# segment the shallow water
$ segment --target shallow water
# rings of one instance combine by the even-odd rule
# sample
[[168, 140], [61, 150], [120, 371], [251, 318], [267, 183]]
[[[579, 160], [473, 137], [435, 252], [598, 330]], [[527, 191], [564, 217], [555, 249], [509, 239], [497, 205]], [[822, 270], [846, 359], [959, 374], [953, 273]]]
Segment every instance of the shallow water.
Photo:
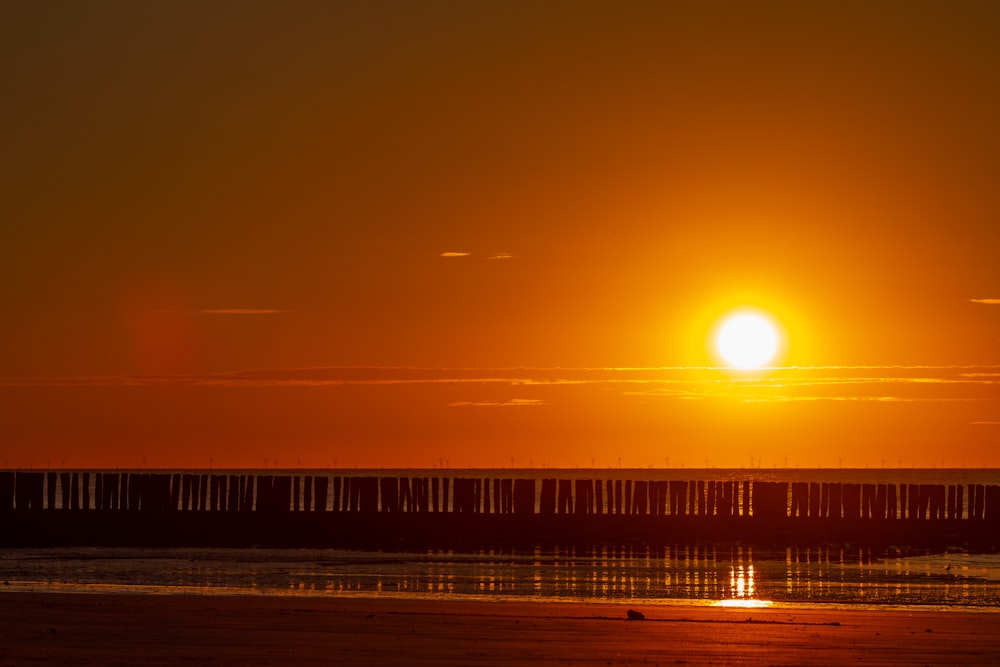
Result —
[[10, 549], [0, 552], [0, 576], [11, 590], [51, 590], [198, 594], [331, 595], [624, 602], [708, 604], [727, 601], [731, 604], [777, 603], [939, 607], [982, 610], [1000, 607], [1000, 556], [959, 552], [939, 553], [827, 548], [770, 550], [708, 547], [600, 548], [538, 550], [385, 552], [333, 550], [80, 548], [64, 549]]

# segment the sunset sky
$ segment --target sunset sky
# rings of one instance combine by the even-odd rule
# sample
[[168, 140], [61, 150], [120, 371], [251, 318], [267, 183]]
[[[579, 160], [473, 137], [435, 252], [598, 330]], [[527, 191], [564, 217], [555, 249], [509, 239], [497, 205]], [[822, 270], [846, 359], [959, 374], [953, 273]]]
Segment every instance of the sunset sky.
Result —
[[[994, 2], [544, 2], [540, 1], [7, 2], [0, 9], [0, 454], [2, 467], [590, 466], [1000, 466], [1000, 5]], [[771, 370], [724, 370], [711, 342], [721, 317], [740, 306], [767, 312], [779, 325], [784, 345]]]

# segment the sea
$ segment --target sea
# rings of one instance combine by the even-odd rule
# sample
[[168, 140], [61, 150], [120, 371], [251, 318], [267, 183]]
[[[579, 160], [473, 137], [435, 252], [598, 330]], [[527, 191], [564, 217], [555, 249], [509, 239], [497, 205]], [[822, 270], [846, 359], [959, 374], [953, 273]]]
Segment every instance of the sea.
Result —
[[[734, 545], [687, 545], [655, 546], [606, 544], [585, 547], [552, 545], [527, 549], [379, 551], [329, 549], [209, 548], [0, 548], [0, 579], [3, 590], [126, 593], [158, 595], [240, 595], [440, 599], [452, 600], [620, 603], [624, 605], [813, 606], [848, 605], [852, 607], [1000, 611], [1000, 554], [970, 552], [956, 545], [933, 550], [903, 547], [877, 548], [851, 546], [762, 548]], [[937, 484], [1000, 484], [1000, 470], [994, 469], [660, 469], [322, 470], [158, 471], [251, 474], [267, 474], [564, 478], [611, 478], [641, 480], [770, 481]]]

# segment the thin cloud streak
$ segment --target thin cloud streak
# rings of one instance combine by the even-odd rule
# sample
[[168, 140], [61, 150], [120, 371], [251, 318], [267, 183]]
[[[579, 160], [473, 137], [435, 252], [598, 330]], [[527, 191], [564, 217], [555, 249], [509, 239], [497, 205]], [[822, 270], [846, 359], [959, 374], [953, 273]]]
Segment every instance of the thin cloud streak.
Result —
[[461, 252], [448, 251], [440, 253], [440, 257], [450, 258], [461, 257], [466, 257], [472, 254], [468, 252]]
[[548, 402], [541, 399], [528, 399], [516, 398], [506, 401], [461, 401], [449, 403], [447, 407], [533, 407], [546, 405]]
[[985, 298], [983, 299], [970, 299], [971, 302], [975, 303], [991, 305], [1000, 305], [1000, 298]]
[[[355, 386], [426, 386], [455, 385], [458, 392], [472, 391], [474, 386], [519, 387], [526, 391], [546, 392], [548, 398], [561, 387], [596, 387], [624, 397], [653, 397], [664, 400], [718, 400], [750, 403], [812, 401], [898, 402], [1000, 401], [1000, 366], [970, 366], [800, 367], [776, 369], [759, 377], [734, 376], [731, 372], [713, 367], [606, 368], [462, 368], [406, 367], [326, 367], [240, 371], [199, 375], [153, 376], [100, 376], [13, 378], [0, 379], [2, 387], [207, 387], [223, 389], [348, 387]], [[537, 405], [538, 399], [518, 399], [511, 401], [451, 400], [452, 407], [476, 405], [505, 406]]]

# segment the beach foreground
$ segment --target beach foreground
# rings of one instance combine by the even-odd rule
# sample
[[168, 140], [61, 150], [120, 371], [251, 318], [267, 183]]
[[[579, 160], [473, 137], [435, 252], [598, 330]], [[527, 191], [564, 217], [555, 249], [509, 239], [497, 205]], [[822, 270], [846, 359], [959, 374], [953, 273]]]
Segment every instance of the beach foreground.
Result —
[[0, 592], [0, 664], [46, 663], [79, 664], [192, 664], [291, 665], [296, 664], [391, 665], [531, 665], [826, 664], [912, 665], [917, 664], [1000, 664], [1000, 613], [876, 610], [776, 608], [756, 609], [645, 605], [632, 607], [647, 616], [645, 621], [625, 621], [628, 606], [604, 604], [569, 604], [345, 598]]

